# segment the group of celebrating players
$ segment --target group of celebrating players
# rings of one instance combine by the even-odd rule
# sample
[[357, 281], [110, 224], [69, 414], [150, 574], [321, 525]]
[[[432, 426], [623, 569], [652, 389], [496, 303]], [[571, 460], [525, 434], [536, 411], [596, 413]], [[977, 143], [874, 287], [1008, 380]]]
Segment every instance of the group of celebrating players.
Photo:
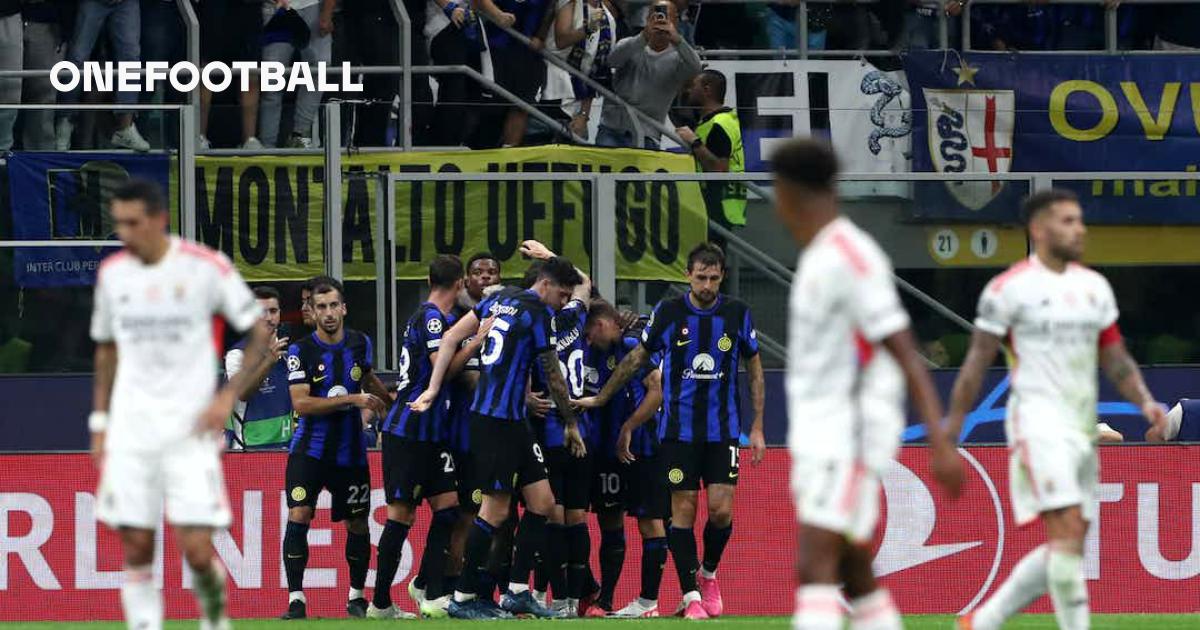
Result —
[[[645, 322], [599, 298], [586, 274], [536, 241], [523, 242], [521, 252], [534, 260], [518, 286], [500, 286], [500, 261], [484, 253], [463, 264], [455, 256], [437, 256], [429, 266], [429, 294], [403, 328], [399, 381], [390, 389], [375, 375], [372, 339], [344, 325], [347, 308], [341, 283], [321, 276], [305, 285], [303, 312], [315, 331], [295, 339], [280, 338], [278, 292], [264, 286], [252, 293], [223, 255], [168, 235], [161, 191], [136, 181], [114, 194], [113, 221], [126, 249], [106, 260], [98, 275], [92, 334], [98, 345], [95, 410], [89, 419], [95, 456], [101, 467], [100, 518], [122, 534], [127, 568], [121, 601], [131, 628], [161, 628], [162, 602], [149, 577], [153, 538], [163, 506], [195, 573], [202, 628], [226, 628], [224, 572], [211, 547], [211, 532], [232, 520], [220, 470], [218, 431], [233, 410], [238, 444], [286, 442], [290, 451], [286, 471], [287, 520], [281, 549], [289, 596], [284, 620], [307, 617], [303, 580], [308, 557], [308, 530], [322, 489], [332, 495], [331, 519], [345, 523], [350, 617], [411, 618], [390, 597], [404, 544], [423, 501], [432, 514], [419, 569], [407, 588], [423, 616], [470, 619], [595, 616], [657, 617], [659, 589], [668, 551], [673, 557], [684, 597], [676, 613], [693, 620], [719, 616], [723, 608], [716, 572], [730, 535], [741, 439], [747, 440], [757, 464], [763, 456], [763, 375], [753, 323], [746, 304], [718, 293], [726, 265], [720, 247], [702, 243], [688, 255], [689, 292], [662, 301]], [[367, 600], [372, 482], [366, 455], [372, 440], [363, 427], [379, 418], [387, 519], [377, 546], [375, 590]], [[624, 514], [636, 517], [643, 547], [640, 596], [615, 612], [612, 599], [625, 559]], [[226, 383], [198, 367], [215, 361], [211, 316], [218, 314], [247, 336], [226, 356]], [[738, 382], [739, 365], [749, 373], [754, 418], [743, 437]], [[589, 507], [597, 513], [601, 531], [599, 584], [590, 569]], [[153, 444], [140, 444], [132, 433], [169, 416], [170, 435]], [[701, 557], [694, 532], [701, 483], [708, 498]], [[284, 403], [298, 416], [295, 428], [279, 419]], [[279, 396], [278, 374], [287, 374], [287, 397]], [[205, 478], [184, 478], [189, 465]], [[154, 397], [170, 403], [140, 407]]]
[[[151, 184], [135, 181], [115, 193], [111, 214], [124, 250], [105, 259], [98, 274], [92, 335], [97, 343], [94, 411], [89, 418], [94, 455], [102, 470], [98, 516], [121, 533], [126, 570], [120, 597], [130, 628], [161, 629], [162, 603], [151, 573], [155, 534], [163, 507], [193, 574], [203, 629], [227, 629], [225, 575], [211, 544], [211, 530], [229, 526], [230, 514], [221, 471], [219, 434], [235, 405], [243, 420], [237, 439], [283, 439], [290, 449], [285, 476], [288, 514], [282, 549], [289, 599], [285, 619], [304, 618], [309, 526], [322, 489], [332, 495], [331, 518], [345, 523], [351, 617], [410, 618], [392, 602], [391, 589], [419, 505], [428, 502], [431, 516], [420, 566], [407, 588], [423, 616], [471, 619], [586, 616], [654, 617], [668, 551], [674, 560], [683, 596], [676, 613], [692, 620], [718, 617], [724, 609], [715, 573], [730, 537], [742, 439], [758, 464], [764, 454], [764, 383], [757, 338], [748, 306], [719, 292], [726, 264], [720, 247], [703, 243], [687, 255], [688, 292], [661, 300], [645, 323], [598, 297], [585, 273], [534, 240], [520, 247], [533, 262], [519, 285], [500, 286], [500, 261], [489, 255], [436, 257], [429, 265], [429, 294], [403, 328], [399, 383], [390, 389], [375, 375], [372, 339], [343, 325], [347, 307], [342, 286], [331, 277], [311, 280], [302, 297], [313, 332], [290, 341], [278, 334], [279, 295], [264, 288], [253, 294], [224, 255], [168, 235], [163, 194]], [[1115, 299], [1104, 277], [1079, 265], [1086, 231], [1076, 197], [1062, 190], [1036, 194], [1026, 203], [1033, 254], [993, 280], [983, 292], [971, 348], [955, 386], [947, 419], [916, 347], [886, 256], [872, 238], [838, 213], [836, 157], [822, 142], [793, 139], [772, 155], [776, 216], [803, 247], [790, 297], [787, 386], [793, 493], [800, 524], [796, 629], [839, 629], [848, 611], [852, 627], [867, 630], [900, 628], [899, 611], [872, 575], [869, 542], [878, 522], [881, 472], [900, 444], [906, 388], [928, 431], [933, 475], [954, 494], [961, 483], [955, 437], [978, 392], [982, 374], [1003, 346], [1015, 361], [1006, 427], [1012, 453], [1011, 496], [1019, 524], [1041, 517], [1049, 541], [1020, 561], [1007, 581], [959, 626], [988, 630], [1049, 591], [1060, 627], [1074, 630], [1089, 625], [1081, 555], [1097, 481], [1095, 372], [1097, 364], [1160, 432], [1168, 425], [1120, 338]], [[364, 425], [380, 417], [386, 520], [377, 547], [375, 589], [367, 600], [372, 486]], [[636, 517], [642, 542], [641, 596], [615, 612], [612, 600], [625, 557], [624, 514]], [[227, 383], [217, 388], [212, 315], [248, 334], [227, 360]], [[598, 514], [601, 535], [599, 584], [590, 569], [589, 507]], [[748, 375], [753, 417], [742, 434], [738, 368]], [[701, 557], [694, 531], [701, 485], [708, 501]], [[272, 383], [286, 375], [286, 397]]]
[[[722, 603], [715, 571], [732, 530], [733, 489], [737, 482], [740, 429], [737, 369], [744, 358], [751, 375], [755, 414], [749, 437], [757, 462], [762, 456], [762, 371], [748, 307], [717, 292], [725, 268], [721, 249], [704, 243], [688, 255], [689, 293], [661, 303], [646, 324], [597, 297], [586, 274], [536, 241], [525, 241], [520, 251], [534, 261], [517, 286], [500, 286], [500, 262], [487, 253], [473, 256], [465, 267], [457, 257], [441, 254], [429, 265], [429, 293], [403, 328], [398, 385], [389, 391], [373, 372], [371, 339], [342, 325], [346, 307], [340, 284], [324, 277], [310, 282], [306, 305], [316, 331], [290, 345], [284, 355], [292, 404], [300, 419], [291, 440], [286, 479], [289, 515], [282, 547], [290, 598], [285, 620], [306, 617], [303, 577], [307, 556], [307, 531], [319, 491], [330, 490], [333, 520], [347, 523], [346, 559], [350, 570], [349, 615], [372, 618], [401, 618], [411, 615], [395, 607], [390, 592], [405, 541], [423, 501], [432, 513], [419, 570], [407, 589], [423, 616], [483, 619], [525, 615], [547, 618], [584, 616], [657, 617], [658, 591], [669, 548], [673, 554], [684, 594], [679, 614], [693, 619], [720, 616]], [[376, 556], [376, 580], [370, 602], [364, 592], [369, 559], [370, 481], [362, 419], [382, 415], [382, 456], [387, 515]], [[612, 599], [625, 557], [624, 512], [637, 517], [643, 543], [641, 596], [614, 613]], [[693, 530], [701, 480], [706, 484], [709, 512], [701, 566]], [[600, 583], [590, 569], [589, 507], [596, 511], [602, 530]]]

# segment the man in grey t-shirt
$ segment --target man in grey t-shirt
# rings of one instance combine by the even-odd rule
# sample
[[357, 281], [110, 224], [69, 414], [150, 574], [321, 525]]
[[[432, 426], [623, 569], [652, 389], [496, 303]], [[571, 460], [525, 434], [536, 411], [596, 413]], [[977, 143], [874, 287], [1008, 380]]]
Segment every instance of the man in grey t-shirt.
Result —
[[[612, 91], [654, 120], [664, 122], [671, 104], [682, 85], [701, 70], [701, 61], [697, 53], [678, 33], [676, 7], [668, 0], [660, 0], [651, 7], [646, 27], [641, 34], [620, 40], [613, 48], [608, 61], [615, 74]], [[606, 98], [596, 141], [599, 146], [658, 148], [660, 133], [644, 119], [635, 122], [625, 107], [619, 103]], [[639, 124], [642, 138], [637, 137]]]

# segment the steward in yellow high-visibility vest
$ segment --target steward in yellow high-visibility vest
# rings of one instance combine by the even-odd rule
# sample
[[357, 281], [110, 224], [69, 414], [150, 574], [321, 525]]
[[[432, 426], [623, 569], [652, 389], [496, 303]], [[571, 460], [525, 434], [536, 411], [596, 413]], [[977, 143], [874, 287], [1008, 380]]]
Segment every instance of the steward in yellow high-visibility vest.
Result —
[[[700, 118], [694, 132], [685, 128], [680, 129], [681, 138], [691, 143], [690, 148], [700, 170], [707, 172], [722, 172], [739, 173], [744, 172], [745, 159], [740, 126], [736, 112], [725, 106], [726, 78], [716, 70], [706, 69], [694, 78], [688, 89], [688, 103], [700, 109]], [[746, 189], [742, 182], [715, 182], [706, 184], [703, 188], [709, 218], [726, 227], [743, 227], [746, 222]]]

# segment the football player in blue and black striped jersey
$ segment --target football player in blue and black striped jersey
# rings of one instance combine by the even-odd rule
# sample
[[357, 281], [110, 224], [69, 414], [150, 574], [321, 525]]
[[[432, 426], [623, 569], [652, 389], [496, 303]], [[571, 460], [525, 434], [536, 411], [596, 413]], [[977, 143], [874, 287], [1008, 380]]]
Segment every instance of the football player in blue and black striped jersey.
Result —
[[[638, 345], [623, 359], [598, 395], [576, 401], [581, 408], [593, 408], [605, 405], [658, 353], [662, 358], [663, 411], [658, 430], [663, 468], [672, 492], [669, 544], [684, 595], [680, 611], [690, 619], [720, 616], [723, 606], [716, 578], [716, 569], [732, 532], [734, 491], [739, 473], [740, 397], [738, 386], [738, 363], [744, 363], [749, 376], [754, 415], [748, 435], [755, 465], [766, 453], [763, 433], [764, 381], [756, 334], [748, 306], [737, 299], [717, 293], [725, 272], [725, 257], [719, 246], [704, 242], [688, 253], [687, 272], [690, 288], [687, 294], [658, 303]], [[702, 567], [697, 556], [694, 523], [701, 481], [707, 493], [708, 519], [704, 529], [704, 555]]]
[[[445, 617], [450, 598], [443, 593], [443, 580], [451, 534], [459, 518], [455, 460], [444, 441], [449, 422], [449, 397], [445, 394], [426, 411], [417, 412], [407, 406], [427, 388], [433, 363], [442, 351], [441, 338], [455, 320], [452, 311], [463, 280], [463, 265], [456, 256], [440, 255], [429, 266], [429, 295], [407, 322], [404, 332], [396, 400], [383, 425], [383, 465], [388, 517], [378, 545], [376, 581], [372, 604], [367, 613], [370, 618], [398, 618], [390, 596], [390, 587], [400, 562], [405, 539], [415, 520], [416, 510], [422, 501], [427, 501], [433, 514], [419, 571], [425, 591], [419, 605], [425, 617]], [[450, 347], [444, 351], [452, 353], [457, 349]]]
[[[480, 377], [472, 407], [471, 442], [475, 474], [483, 494], [481, 509], [469, 533], [464, 558], [464, 569], [448, 612], [458, 618], [492, 618], [498, 615], [476, 592], [478, 572], [486, 559], [494, 533], [509, 515], [513, 493], [520, 491], [527, 506], [518, 530], [515, 556], [508, 593], [501, 599], [501, 607], [511, 613], [550, 617], [557, 616], [533, 600], [527, 582], [536, 557], [545, 555], [545, 524], [555, 501], [546, 476], [544, 457], [526, 420], [525, 397], [529, 376], [536, 359], [546, 375], [548, 389], [564, 420], [564, 441], [571, 453], [582, 456], [586, 451], [554, 347], [551, 309], [562, 309], [581, 279], [573, 264], [561, 257], [543, 261], [532, 289], [505, 288], [489, 296], [458, 321], [441, 341], [451, 347], [478, 331], [483, 320], [491, 321], [480, 357]], [[448, 353], [437, 357], [427, 390], [408, 406], [421, 413], [434, 404], [453, 358]]]
[[368, 605], [363, 593], [370, 556], [370, 540], [367, 524], [371, 491], [361, 408], [380, 415], [386, 412], [385, 401], [391, 401], [386, 389], [373, 372], [373, 345], [368, 335], [343, 327], [346, 310], [342, 285], [332, 278], [316, 283], [310, 301], [317, 330], [288, 347], [289, 394], [300, 421], [291, 442], [286, 472], [288, 518], [283, 543], [284, 564], [289, 593], [289, 608], [283, 619], [303, 618], [307, 615], [302, 585], [308, 554], [307, 534], [319, 493], [323, 487], [333, 496], [332, 521], [345, 521], [348, 534], [344, 553], [350, 570], [350, 593], [346, 611], [352, 616], [365, 617]]

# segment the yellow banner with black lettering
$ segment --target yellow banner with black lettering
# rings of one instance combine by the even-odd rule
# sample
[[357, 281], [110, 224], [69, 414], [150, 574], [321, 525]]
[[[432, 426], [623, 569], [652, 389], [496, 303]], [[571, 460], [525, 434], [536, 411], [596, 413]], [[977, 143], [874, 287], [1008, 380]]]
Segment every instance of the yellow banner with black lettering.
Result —
[[[466, 257], [486, 250], [502, 261], [505, 276], [521, 275], [528, 264], [516, 252], [521, 240], [536, 238], [585, 269], [591, 269], [592, 229], [611, 231], [616, 243], [618, 279], [681, 280], [688, 251], [707, 237], [707, 216], [699, 182], [627, 182], [616, 187], [615, 226], [595, 226], [590, 181], [464, 181], [397, 182], [395, 191], [395, 250], [397, 279], [425, 279], [429, 260], [441, 253]], [[301, 280], [323, 272], [325, 265], [323, 199], [326, 178], [321, 157], [198, 157], [197, 239], [230, 255], [247, 280]], [[481, 151], [356, 154], [343, 157], [344, 171], [411, 173], [681, 173], [694, 172], [694, 161], [687, 155], [627, 149], [547, 146]], [[382, 254], [376, 219], [377, 187], [372, 178], [348, 177], [343, 180], [342, 259], [347, 280], [374, 279], [376, 256]]]

